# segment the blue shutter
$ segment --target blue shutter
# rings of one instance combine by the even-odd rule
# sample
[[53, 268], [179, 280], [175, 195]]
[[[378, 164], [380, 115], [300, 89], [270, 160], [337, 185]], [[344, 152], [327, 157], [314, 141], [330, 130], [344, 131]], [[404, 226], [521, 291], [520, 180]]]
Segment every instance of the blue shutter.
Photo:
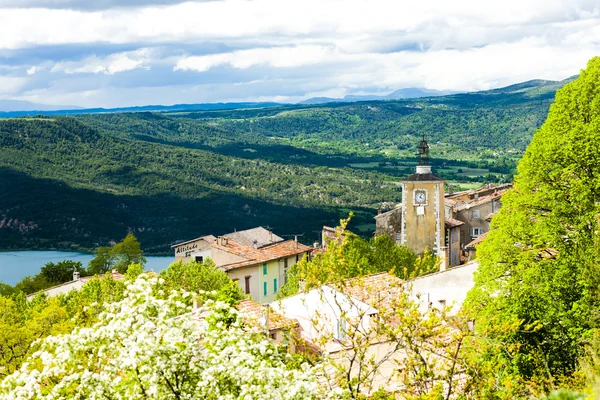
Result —
[[263, 288], [264, 296], [267, 296], [267, 282], [264, 282], [263, 284]]
[[277, 291], [277, 280], [276, 277], [273, 281], [273, 290], [275, 294]]

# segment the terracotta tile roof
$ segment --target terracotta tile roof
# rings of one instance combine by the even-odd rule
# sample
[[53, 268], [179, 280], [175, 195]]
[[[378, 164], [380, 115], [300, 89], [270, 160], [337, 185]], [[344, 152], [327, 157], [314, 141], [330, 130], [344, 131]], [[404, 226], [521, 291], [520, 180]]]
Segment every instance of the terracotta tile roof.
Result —
[[[237, 306], [237, 308], [246, 323], [259, 327], [260, 321], [263, 317], [263, 313], [264, 307], [255, 301], [249, 300], [242, 300]], [[296, 320], [288, 318], [276, 312], [271, 307], [269, 311], [268, 329], [273, 330], [296, 327], [298, 323]]]
[[453, 228], [459, 226], [464, 225], [464, 222], [450, 217], [445, 219], [445, 225], [448, 227]]
[[327, 226], [323, 226], [322, 231], [323, 235], [324, 235], [329, 239], [336, 239], [336, 228], [331, 227]]
[[491, 213], [485, 217], [485, 220], [489, 222], [490, 222], [493, 217], [494, 216], [499, 212], [494, 212], [492, 213]]
[[342, 283], [342, 287], [337, 289], [358, 300], [375, 308], [381, 305], [388, 305], [393, 298], [397, 298], [403, 290], [403, 280], [387, 272], [382, 272], [361, 277], [353, 278], [347, 280]]
[[377, 214], [375, 217], [375, 218], [382, 217], [395, 212], [401, 211], [402, 207], [402, 204], [398, 204], [392, 209], [385, 212], [380, 213], [382, 214]]
[[285, 240], [272, 232], [262, 227], [254, 228], [240, 231], [232, 232], [222, 236], [233, 240], [238, 243], [246, 246], [253, 247], [256, 240], [257, 247], [261, 247], [266, 246], [275, 243], [281, 242]]
[[494, 186], [485, 186], [481, 188], [474, 190], [457, 192], [450, 194], [445, 195], [446, 199], [457, 200], [472, 199], [476, 194], [479, 195], [485, 196], [492, 193], [501, 191], [505, 191], [513, 187], [513, 183], [507, 183]]
[[444, 200], [445, 204], [452, 206], [454, 206], [456, 203], [456, 201], [450, 198], [447, 198], [447, 196]]
[[285, 241], [262, 247], [256, 248], [249, 246], [245, 246], [232, 240], [221, 243], [214, 243], [212, 247], [244, 257], [245, 261], [224, 265], [221, 267], [226, 271], [262, 263], [311, 251], [312, 247], [307, 246], [292, 240]]
[[480, 235], [472, 241], [468, 243], [465, 247], [466, 249], [471, 248], [476, 248], [476, 244], [477, 245], [483, 241], [487, 236], [488, 232], [486, 232]]
[[499, 191], [495, 194], [485, 196], [481, 196], [476, 200], [474, 199], [470, 200], [466, 200], [459, 205], [454, 207], [455, 211], [461, 211], [467, 209], [473, 208], [490, 202], [501, 197], [507, 191], [505, 190]]

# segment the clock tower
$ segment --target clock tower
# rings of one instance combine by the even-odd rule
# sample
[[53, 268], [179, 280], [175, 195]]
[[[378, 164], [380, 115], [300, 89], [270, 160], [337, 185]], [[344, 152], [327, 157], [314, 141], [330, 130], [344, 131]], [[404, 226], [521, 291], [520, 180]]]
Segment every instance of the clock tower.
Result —
[[432, 173], [429, 158], [429, 147], [424, 137], [418, 145], [418, 164], [416, 168], [416, 173], [402, 180], [402, 215], [400, 243], [406, 246], [416, 253], [421, 255], [427, 247], [436, 255], [440, 256], [440, 249], [445, 246], [445, 225], [444, 180]]

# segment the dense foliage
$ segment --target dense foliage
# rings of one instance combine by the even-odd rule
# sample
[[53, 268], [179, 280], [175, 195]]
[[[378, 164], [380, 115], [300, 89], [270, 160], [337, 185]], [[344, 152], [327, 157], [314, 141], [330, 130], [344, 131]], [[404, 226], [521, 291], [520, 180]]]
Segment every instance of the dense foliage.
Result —
[[130, 231], [139, 237], [147, 254], [169, 252], [169, 244], [205, 234], [219, 234], [266, 224], [281, 234], [304, 233], [308, 242], [314, 240], [323, 224], [331, 225], [351, 209], [355, 211], [354, 230], [365, 235], [373, 226], [373, 211], [384, 203], [393, 204], [401, 199], [397, 181], [414, 170], [414, 147], [422, 133], [431, 141], [435, 172], [448, 179], [456, 190], [462, 185], [510, 179], [516, 160], [545, 116], [554, 92], [562, 83], [534, 82], [497, 91], [410, 100], [171, 113], [125, 113], [5, 119], [0, 120], [0, 187], [11, 188], [0, 193], [0, 249], [60, 248], [89, 250], [115, 242]]
[[4, 379], [0, 385], [0, 394], [5, 398], [34, 399], [77, 398], [96, 399], [273, 399], [304, 399], [334, 397], [332, 392], [327, 394], [318, 386], [316, 372], [305, 364], [299, 369], [289, 368], [286, 362], [287, 354], [271, 344], [266, 336], [246, 330], [236, 310], [226, 303], [208, 300], [203, 303], [205, 318], [199, 320], [199, 314], [190, 312], [189, 300], [194, 294], [183, 290], [159, 291], [160, 279], [142, 275], [127, 286], [123, 300], [106, 305], [106, 311], [101, 314], [97, 323], [90, 327], [78, 327], [68, 334], [48, 337], [40, 343], [38, 351], [31, 355], [18, 371]]
[[[144, 270], [141, 264], [130, 264], [125, 275], [126, 281], [115, 280], [109, 275], [100, 279], [96, 278], [88, 280], [79, 291], [75, 290], [49, 299], [43, 292], [28, 300], [22, 292], [5, 295], [0, 294], [0, 378], [12, 372], [20, 366], [24, 359], [32, 354], [39, 347], [34, 341], [49, 335], [69, 332], [76, 326], [90, 326], [98, 322], [99, 315], [105, 310], [106, 304], [122, 300], [128, 282], [133, 280]], [[183, 289], [194, 292], [207, 291], [214, 293], [214, 299], [232, 304], [244, 297], [238, 286], [232, 283], [225, 273], [218, 269], [211, 262], [183, 264], [179, 262], [171, 265], [168, 269], [161, 271], [161, 280], [158, 289], [165, 293], [174, 290]]]
[[[494, 359], [497, 385], [491, 384], [490, 391], [506, 397], [526, 396], [532, 392], [548, 390], [574, 379], [586, 346], [598, 334], [600, 298], [600, 154], [600, 57], [591, 60], [579, 78], [558, 91], [546, 121], [537, 132], [518, 167], [514, 189], [502, 198], [503, 207], [493, 221], [489, 236], [478, 249], [480, 264], [475, 287], [469, 294], [468, 301], [477, 323], [477, 331], [489, 342], [497, 346], [481, 345], [479, 356], [482, 363]], [[508, 392], [506, 382], [518, 382]]]
[[427, 274], [436, 271], [439, 266], [439, 259], [427, 249], [422, 256], [418, 256], [405, 246], [398, 246], [389, 235], [378, 235], [368, 240], [360, 237], [346, 229], [352, 215], [347, 219], [341, 220], [334, 239], [326, 239], [326, 248], [309, 259], [305, 258], [291, 267], [287, 278], [287, 282], [280, 290], [279, 297], [284, 297], [295, 294], [300, 290], [308, 290], [319, 287], [324, 284], [336, 282], [342, 282], [348, 279], [383, 272], [388, 272], [404, 280]]

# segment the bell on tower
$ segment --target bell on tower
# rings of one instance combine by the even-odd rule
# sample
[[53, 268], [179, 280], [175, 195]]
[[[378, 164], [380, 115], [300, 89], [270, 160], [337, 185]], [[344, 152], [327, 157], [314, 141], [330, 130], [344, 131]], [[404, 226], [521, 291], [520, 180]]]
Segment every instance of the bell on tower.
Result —
[[416, 170], [416, 174], [427, 174], [431, 173], [431, 168], [429, 160], [429, 148], [428, 144], [423, 136], [418, 146], [418, 164]]

